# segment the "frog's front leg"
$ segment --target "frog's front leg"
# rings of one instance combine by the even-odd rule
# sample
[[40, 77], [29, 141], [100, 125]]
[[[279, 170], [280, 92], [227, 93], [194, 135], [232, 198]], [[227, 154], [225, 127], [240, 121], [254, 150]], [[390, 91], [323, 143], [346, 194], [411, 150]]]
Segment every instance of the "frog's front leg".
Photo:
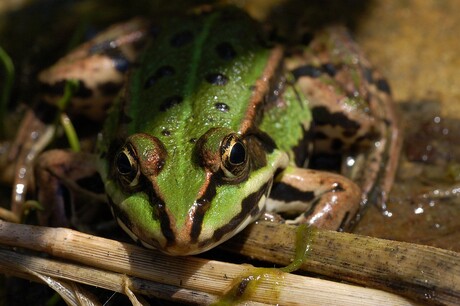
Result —
[[48, 125], [37, 117], [37, 113], [32, 110], [28, 110], [23, 118], [14, 141], [11, 146], [8, 153], [8, 161], [14, 161], [14, 174], [12, 175], [13, 185], [11, 207], [12, 213], [20, 219], [26, 207], [22, 204], [25, 202], [28, 189], [34, 190], [34, 178], [32, 172], [37, 155], [49, 144], [54, 135], [55, 129], [55, 125]]
[[[76, 217], [77, 213], [74, 205], [76, 196], [88, 196], [97, 200], [95, 201], [105, 201], [105, 197], [101, 198], [77, 185], [77, 181], [97, 176], [94, 154], [85, 153], [78, 153], [62, 150], [52, 150], [41, 154], [37, 160], [35, 171], [35, 178], [37, 182], [38, 190], [37, 189], [38, 200], [44, 209], [38, 212], [39, 223], [43, 225], [68, 227], [69, 225], [75, 223], [70, 221], [66, 213], [66, 201], [70, 199], [71, 216]], [[68, 193], [69, 198], [65, 197]]]
[[320, 228], [334, 230], [342, 230], [347, 229], [354, 219], [360, 207], [361, 191], [359, 187], [349, 179], [339, 175], [327, 172], [301, 168], [289, 167], [278, 175], [274, 184], [267, 203], [267, 210], [281, 214], [284, 216], [296, 216], [294, 219], [286, 220], [286, 223], [295, 224], [306, 223]]

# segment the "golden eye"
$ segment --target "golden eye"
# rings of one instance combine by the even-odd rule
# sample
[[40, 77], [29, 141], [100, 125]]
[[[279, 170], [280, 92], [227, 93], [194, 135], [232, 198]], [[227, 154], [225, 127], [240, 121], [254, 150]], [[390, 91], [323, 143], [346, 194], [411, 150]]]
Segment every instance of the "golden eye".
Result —
[[139, 181], [140, 171], [137, 159], [136, 160], [134, 149], [129, 145], [125, 145], [117, 154], [115, 158], [115, 167], [117, 171], [117, 176], [120, 183], [123, 187], [127, 188], [131, 188], [136, 186]]
[[238, 134], [233, 133], [229, 135], [224, 138], [221, 144], [221, 151], [222, 169], [228, 178], [239, 177], [244, 173], [247, 168], [247, 149], [245, 144], [240, 138]]

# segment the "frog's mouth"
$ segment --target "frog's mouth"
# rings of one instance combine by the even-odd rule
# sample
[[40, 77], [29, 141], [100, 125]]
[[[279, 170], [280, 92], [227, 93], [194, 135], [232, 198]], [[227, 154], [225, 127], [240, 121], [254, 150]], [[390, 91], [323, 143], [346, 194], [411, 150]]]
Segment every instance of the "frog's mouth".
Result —
[[[108, 197], [112, 212], [121, 228], [135, 241], [148, 248], [153, 248], [170, 255], [191, 255], [204, 252], [229, 239], [243, 229], [249, 224], [260, 217], [265, 211], [265, 203], [272, 185], [272, 178], [257, 190], [244, 197], [239, 206], [239, 212], [219, 226], [212, 219], [204, 217], [211, 205], [202, 205], [205, 201], [206, 195], [214, 194], [212, 190], [205, 194], [200, 199], [196, 200], [190, 209], [184, 226], [176, 227], [176, 220], [169, 211], [164, 203], [161, 205], [154, 205], [158, 210], [149, 216], [144, 216], [159, 225], [161, 231], [147, 229], [140, 219], [136, 225], [131, 217], [124, 211], [123, 207], [133, 207], [134, 205], [143, 206], [139, 202], [135, 203], [127, 199], [121, 201], [117, 206], [109, 195]], [[152, 207], [152, 202], [158, 204], [159, 199], [155, 197], [155, 199], [144, 198], [149, 202], [149, 206]], [[208, 186], [211, 189], [216, 186]], [[216, 185], [212, 183], [209, 185]]]

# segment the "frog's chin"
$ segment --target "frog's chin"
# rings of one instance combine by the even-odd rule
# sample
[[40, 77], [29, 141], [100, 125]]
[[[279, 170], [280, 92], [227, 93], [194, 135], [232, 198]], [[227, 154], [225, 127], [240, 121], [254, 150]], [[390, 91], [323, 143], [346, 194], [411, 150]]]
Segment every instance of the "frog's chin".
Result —
[[[227, 231], [226, 228], [204, 230], [197, 242], [193, 242], [186, 238], [190, 237], [188, 231], [184, 231], [184, 235], [179, 234], [176, 236], [176, 240], [173, 245], [165, 246], [159, 250], [162, 252], [171, 255], [180, 256], [193, 255], [205, 252], [221, 244], [230, 239], [244, 229], [250, 224], [259, 219], [261, 215], [265, 212], [265, 204], [267, 199], [267, 195], [263, 194], [254, 207], [254, 212], [258, 212], [256, 213], [250, 214], [239, 222], [235, 227], [232, 223], [232, 229]], [[151, 248], [154, 246], [147, 246]], [[184, 239], [180, 238], [184, 236]]]
[[215, 231], [203, 231], [206, 232], [212, 232], [212, 234], [200, 236], [202, 238], [192, 242], [188, 237], [190, 237], [188, 231], [184, 229], [183, 233], [176, 233], [176, 238], [173, 243], [169, 244], [162, 242], [150, 237], [142, 237], [138, 234], [136, 234], [125, 225], [121, 219], [117, 218], [117, 220], [121, 228], [136, 242], [149, 249], [154, 249], [168, 255], [177, 256], [181, 256], [194, 255], [205, 252], [215, 247], [228, 240], [248, 226], [251, 223], [260, 218], [260, 215], [264, 213], [265, 209], [264, 208], [267, 197], [265, 194], [259, 199], [257, 211], [260, 213], [249, 215], [245, 218], [235, 227], [230, 231], [221, 234]]

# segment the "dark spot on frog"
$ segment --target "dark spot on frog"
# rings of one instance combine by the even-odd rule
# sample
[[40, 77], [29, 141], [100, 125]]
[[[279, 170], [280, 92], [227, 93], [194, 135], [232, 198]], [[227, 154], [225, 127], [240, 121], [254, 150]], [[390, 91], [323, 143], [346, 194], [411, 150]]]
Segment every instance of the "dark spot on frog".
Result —
[[337, 71], [335, 67], [332, 63], [326, 63], [321, 65], [322, 70], [328, 74], [329, 76], [334, 77]]
[[[380, 138], [380, 133], [379, 133], [375, 131], [369, 131], [369, 132], [361, 136], [356, 138], [355, 142], [357, 143], [367, 141], [374, 141]], [[344, 131], [343, 135], [347, 137], [347, 134], [346, 136]]]
[[340, 126], [347, 130], [351, 131], [355, 131], [360, 128], [360, 124], [355, 121], [351, 120], [344, 114], [340, 112], [331, 113], [327, 108], [322, 106], [312, 108], [312, 113], [315, 124], [319, 126], [327, 125], [336, 126]]
[[309, 201], [314, 200], [315, 196], [313, 191], [302, 191], [296, 188], [284, 183], [278, 183], [274, 184], [270, 193], [270, 198], [276, 200], [287, 202], [288, 205], [290, 202], [301, 201], [306, 202], [304, 201]]
[[322, 73], [321, 69], [318, 68], [313, 66], [314, 65], [304, 65], [292, 70], [292, 73], [294, 77], [296, 80], [303, 76], [312, 77], [312, 78], [316, 78], [320, 77]]
[[165, 203], [157, 196], [155, 191], [151, 187], [151, 185], [145, 185], [146, 192], [149, 198], [149, 201], [154, 209], [152, 211], [152, 218], [160, 221], [160, 227], [163, 235], [167, 241], [167, 246], [171, 246], [175, 244], [176, 238], [171, 226], [171, 220], [166, 212]]
[[344, 145], [343, 141], [342, 140], [338, 138], [334, 138], [333, 140], [332, 138], [331, 145], [331, 150], [336, 151], [338, 151], [342, 149]]
[[171, 76], [175, 74], [175, 70], [173, 66], [165, 65], [158, 68], [153, 75], [148, 78], [145, 83], [144, 86], [145, 89], [149, 88], [155, 84], [158, 80], [164, 77]]
[[348, 138], [352, 137], [356, 135], [357, 130], [353, 129], [351, 130], [344, 130], [342, 133], [343, 136]]
[[211, 206], [212, 201], [216, 195], [217, 185], [217, 181], [213, 176], [209, 180], [209, 184], [204, 193], [200, 198], [195, 201], [196, 206], [193, 215], [193, 220], [190, 232], [190, 238], [192, 243], [196, 243], [200, 234], [202, 229], [202, 225], [205, 214]]
[[314, 139], [322, 140], [324, 139], [328, 139], [329, 137], [323, 132], [319, 131], [315, 131], [314, 135]]
[[122, 85], [121, 83], [110, 82], [106, 82], [97, 86], [98, 90], [105, 96], [113, 96], [117, 94], [118, 94], [119, 90], [121, 89]]
[[122, 73], [126, 72], [130, 68], [130, 63], [122, 52], [117, 44], [113, 44], [113, 40], [107, 40], [100, 43], [94, 45], [90, 47], [88, 51], [89, 55], [100, 54], [104, 54], [111, 58], [114, 63], [114, 66], [116, 70]]
[[313, 135], [312, 136], [313, 132], [312, 129], [305, 129], [305, 127], [301, 124], [300, 123], [300, 127], [302, 130], [302, 136], [300, 140], [298, 142], [292, 149], [294, 156], [295, 164], [301, 167], [305, 166], [305, 162], [308, 160], [309, 154], [310, 153], [312, 152], [311, 147], [313, 143], [312, 143], [311, 139]]
[[190, 31], [189, 30], [185, 30], [176, 34], [171, 38], [170, 42], [171, 46], [178, 48], [183, 46], [189, 43], [193, 40], [193, 33]]
[[[63, 95], [65, 87], [66, 84], [68, 80], [63, 80], [50, 85], [52, 84], [42, 83], [40, 85], [40, 89], [39, 89], [42, 93], [54, 96], [58, 96]], [[93, 94], [92, 90], [89, 89], [82, 80], [78, 80], [77, 90], [74, 94], [74, 97], [83, 98], [88, 98], [92, 96]]]
[[174, 106], [180, 104], [183, 100], [183, 98], [181, 96], [175, 95], [165, 99], [160, 106], [159, 110], [162, 112], [164, 112]]
[[389, 83], [384, 79], [379, 79], [376, 81], [376, 85], [379, 90], [388, 94], [391, 95], [391, 89]]
[[224, 42], [219, 44], [216, 47], [216, 51], [220, 58], [224, 60], [230, 60], [236, 57], [236, 52], [231, 44], [227, 42]]
[[205, 78], [207, 82], [214, 85], [223, 86], [227, 84], [228, 80], [228, 78], [224, 75], [220, 73], [211, 73], [207, 75], [206, 76]]
[[196, 143], [198, 139], [196, 138], [192, 138], [188, 141], [192, 144], [195, 144]]
[[[79, 80], [78, 83], [78, 88], [74, 95], [76, 97], [84, 98], [88, 98], [92, 96], [93, 95], [93, 91], [87, 87], [83, 81]], [[64, 81], [65, 84], [68, 81]]]
[[161, 134], [164, 136], [170, 136], [171, 134], [172, 133], [168, 130], [164, 129], [165, 130], [162, 130]]
[[114, 63], [114, 65], [115, 69], [121, 73], [125, 73], [130, 67], [131, 64], [124, 54], [123, 54], [121, 50], [117, 48], [110, 48], [112, 49], [108, 49], [105, 53]]
[[220, 102], [214, 104], [215, 109], [219, 110], [220, 111], [226, 113], [230, 110], [230, 108], [227, 104]]
[[123, 56], [119, 56], [121, 57], [113, 58], [112, 59], [115, 64], [115, 69], [120, 72], [123, 73], [127, 71], [130, 67], [130, 62]]

